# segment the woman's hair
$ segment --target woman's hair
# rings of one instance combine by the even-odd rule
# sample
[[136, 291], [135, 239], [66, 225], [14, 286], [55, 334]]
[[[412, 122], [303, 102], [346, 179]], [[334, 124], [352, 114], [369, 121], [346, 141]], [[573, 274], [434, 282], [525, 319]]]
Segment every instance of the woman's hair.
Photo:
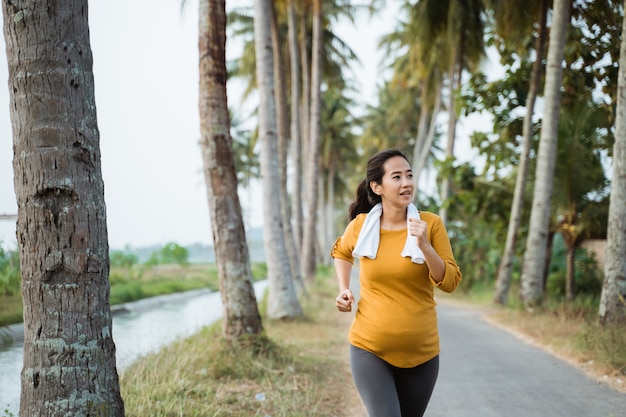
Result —
[[394, 149], [389, 149], [378, 152], [368, 160], [366, 178], [361, 182], [357, 188], [356, 195], [356, 199], [349, 205], [349, 216], [350, 220], [354, 219], [359, 213], [366, 213], [370, 211], [372, 207], [381, 201], [381, 197], [373, 192], [370, 186], [370, 182], [382, 183], [382, 179], [385, 173], [384, 169], [384, 165], [387, 160], [393, 157], [400, 156], [409, 162], [407, 158], [401, 151]]

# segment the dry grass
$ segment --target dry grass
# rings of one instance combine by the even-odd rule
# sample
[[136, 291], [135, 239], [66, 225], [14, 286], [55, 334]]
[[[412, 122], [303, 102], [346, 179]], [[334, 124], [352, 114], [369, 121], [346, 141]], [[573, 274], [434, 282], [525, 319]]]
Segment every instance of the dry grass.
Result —
[[274, 417], [323, 416], [362, 417], [364, 412], [350, 376], [346, 335], [352, 316], [337, 313], [334, 307], [334, 282], [326, 278], [318, 282], [302, 302], [306, 317], [291, 321], [264, 321], [266, 336], [237, 346], [227, 344], [221, 339], [219, 324], [204, 330], [193, 337], [174, 344], [153, 355], [141, 359], [121, 376], [121, 381], [127, 416], [270, 416]]

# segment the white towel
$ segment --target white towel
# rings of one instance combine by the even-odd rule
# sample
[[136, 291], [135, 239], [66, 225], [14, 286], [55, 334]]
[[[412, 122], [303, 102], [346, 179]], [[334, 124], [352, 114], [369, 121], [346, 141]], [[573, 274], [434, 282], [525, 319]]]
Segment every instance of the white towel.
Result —
[[[355, 257], [367, 257], [375, 260], [378, 248], [380, 235], [380, 217], [382, 213], [382, 206], [379, 202], [369, 212], [364, 222], [352, 254]], [[407, 237], [404, 249], [401, 254], [402, 257], [410, 257], [412, 262], [420, 264], [424, 263], [424, 257], [422, 252], [417, 245], [417, 237], [409, 235], [408, 228], [409, 218], [420, 218], [419, 213], [414, 204], [409, 204], [407, 211]]]

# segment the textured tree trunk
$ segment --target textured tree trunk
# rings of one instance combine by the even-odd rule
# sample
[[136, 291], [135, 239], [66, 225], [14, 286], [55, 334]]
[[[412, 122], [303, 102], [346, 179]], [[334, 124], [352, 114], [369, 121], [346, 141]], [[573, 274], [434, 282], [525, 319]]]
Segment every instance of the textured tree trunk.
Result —
[[[427, 126], [430, 119], [430, 108], [427, 104], [428, 90], [428, 83], [426, 79], [422, 83], [420, 98], [420, 113], [413, 151], [412, 164], [414, 168], [418, 165], [420, 157], [424, 151], [427, 134]], [[415, 171], [414, 176], [415, 178]]]
[[566, 299], [569, 303], [574, 300], [575, 292], [575, 255], [576, 247], [568, 244], [567, 246], [566, 259], [566, 282], [565, 293]]
[[616, 116], [615, 127], [615, 141], [613, 151], [613, 166], [607, 237], [607, 245], [605, 255], [605, 274], [599, 310], [599, 319], [602, 324], [615, 323], [622, 325], [626, 324], [626, 185], [626, 15], [623, 20], [619, 67]]
[[237, 192], [238, 188], [232, 148], [226, 86], [227, 76], [225, 61], [226, 27], [225, 0], [200, 0], [199, 7], [199, 105], [203, 167], [208, 200], [223, 308], [222, 333], [225, 339], [234, 340], [244, 335], [261, 333], [263, 329], [255, 295], [240, 201]]
[[516, 242], [522, 216], [528, 172], [530, 151], [533, 143], [532, 120], [535, 105], [540, 86], [543, 69], [543, 61], [547, 19], [547, 0], [542, 0], [540, 10], [538, 34], [535, 48], [537, 56], [534, 64], [526, 107], [526, 112], [523, 123], [523, 144], [516, 180], [514, 194], [503, 257], [499, 267], [494, 298], [495, 303], [503, 305], [507, 304], [508, 294], [511, 281]]
[[558, 127], [561, 95], [560, 90], [562, 79], [562, 66], [565, 40], [568, 30], [570, 0], [554, 0], [554, 11], [550, 36], [546, 73], [545, 98], [545, 113], [542, 124], [535, 179], [535, 185], [530, 222], [529, 234], [523, 261], [521, 284], [521, 297], [525, 306], [530, 309], [542, 301], [543, 293], [543, 270], [546, 259], [546, 247], [549, 225], [558, 134]]
[[285, 70], [283, 63], [282, 44], [277, 23], [275, 9], [273, 8], [270, 15], [271, 19], [271, 24], [274, 70], [275, 84], [276, 118], [277, 125], [280, 186], [278, 188], [281, 205], [281, 214], [284, 227], [285, 240], [288, 260], [292, 277], [299, 292], [305, 290], [300, 274], [299, 255], [297, 251], [291, 221], [291, 211], [287, 177], [288, 163], [288, 151], [290, 140], [289, 118], [286, 91], [287, 84]]
[[[446, 148], [445, 157], [448, 162], [454, 157], [454, 150], [456, 134], [457, 117], [456, 112], [456, 105], [455, 92], [460, 85], [462, 70], [462, 54], [459, 45], [455, 53], [455, 58], [450, 68], [449, 74], [450, 86], [448, 108], [448, 126]], [[449, 197], [451, 184], [452, 180], [451, 175], [446, 175], [442, 177], [441, 186], [441, 208], [439, 214], [444, 224], [447, 223], [447, 201]]]
[[264, 245], [268, 269], [269, 290], [268, 307], [268, 316], [272, 319], [292, 318], [302, 315], [302, 310], [298, 301], [286, 254], [285, 238], [280, 206], [281, 202], [279, 194], [276, 189], [280, 184], [276, 123], [276, 109], [274, 95], [273, 52], [271, 34], [271, 12], [273, 7], [273, 0], [255, 0], [255, 15], [254, 24], [255, 46], [257, 69], [257, 81], [259, 89], [259, 108], [258, 112], [259, 126], [259, 138], [261, 145], [261, 171], [263, 191]]
[[[302, 99], [300, 103], [301, 107], [301, 125], [302, 155], [308, 155], [308, 151], [310, 131], [310, 114], [311, 92], [311, 70], [309, 58], [309, 40], [307, 19], [310, 14], [310, 9], [308, 2], [304, 2], [299, 5], [304, 9], [301, 16], [301, 24], [300, 26], [301, 36], [300, 40], [301, 44], [300, 51], [302, 82]], [[306, 177], [307, 162], [303, 160], [302, 170], [305, 183]], [[306, 199], [307, 198], [304, 183], [302, 196], [304, 200], [303, 207], [307, 204]], [[302, 231], [300, 247], [304, 238], [304, 214], [303, 212], [302, 225]]]
[[300, 254], [303, 230], [302, 177], [303, 170], [302, 157], [302, 138], [301, 113], [301, 96], [302, 80], [300, 64], [300, 58], [301, 51], [298, 45], [297, 32], [297, 22], [296, 9], [294, 4], [294, 0], [290, 0], [288, 14], [288, 31], [291, 71], [291, 125], [292, 157], [293, 172], [292, 179], [292, 202], [293, 230], [296, 253]]
[[14, 145], [14, 182], [18, 206], [17, 239], [20, 253], [24, 310], [24, 362], [21, 377], [20, 416], [124, 416], [124, 405], [120, 395], [109, 301], [109, 264], [107, 228], [95, 101], [92, 54], [89, 37], [87, 0], [55, 1], [3, 2], [4, 32], [9, 70], [10, 106]]
[[306, 203], [307, 207], [301, 256], [303, 275], [305, 282], [312, 282], [315, 276], [316, 268], [316, 249], [317, 243], [316, 228], [317, 224], [319, 159], [321, 96], [322, 61], [321, 57], [323, 37], [322, 18], [322, 0], [315, 0], [313, 14], [312, 59], [311, 81], [310, 128], [307, 151], [306, 186]]
[[441, 85], [439, 84], [436, 91], [435, 102], [433, 106], [432, 117], [431, 115], [427, 134], [424, 145], [416, 164], [413, 168], [417, 190], [415, 200], [417, 203], [418, 193], [420, 192], [419, 187], [419, 183], [421, 175], [425, 168], [426, 164], [434, 139], [436, 128], [436, 118], [440, 111], [441, 103]]

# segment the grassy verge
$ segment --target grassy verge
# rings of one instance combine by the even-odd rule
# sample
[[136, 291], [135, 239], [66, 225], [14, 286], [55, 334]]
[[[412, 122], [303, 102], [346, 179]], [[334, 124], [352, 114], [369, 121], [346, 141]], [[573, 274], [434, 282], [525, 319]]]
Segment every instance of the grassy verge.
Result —
[[440, 296], [444, 300], [455, 302], [484, 309], [484, 318], [493, 324], [502, 327], [529, 343], [539, 346], [582, 370], [591, 377], [605, 383], [626, 394], [626, 333], [622, 327], [611, 325], [602, 326], [597, 323], [598, 299], [578, 299], [570, 303], [563, 301], [547, 301], [544, 306], [536, 309], [532, 312], [525, 310], [514, 294], [519, 293], [517, 288], [511, 288], [509, 306], [497, 306], [492, 303], [493, 288], [478, 288], [469, 293], [460, 293]]
[[302, 301], [305, 317], [290, 321], [264, 321], [265, 336], [237, 347], [221, 341], [219, 324], [205, 329], [195, 336], [170, 345], [158, 353], [146, 356], [138, 361], [121, 375], [121, 386], [128, 416], [253, 416], [292, 417], [331, 416], [352, 417], [363, 416], [364, 412], [350, 376], [346, 335], [352, 315], [337, 313], [334, 307], [336, 284], [332, 273], [321, 273]]
[[0, 298], [0, 327], [22, 322], [22, 311], [23, 307], [21, 295], [10, 296], [1, 295]]
[[[219, 289], [219, 280], [215, 264], [192, 264], [187, 266], [173, 265], [159, 265], [151, 266], [137, 265], [130, 268], [112, 267], [110, 273], [110, 301], [111, 305], [134, 301], [154, 296], [204, 288], [215, 290]], [[22, 322], [22, 302], [21, 293], [11, 296], [0, 296], [0, 327]], [[266, 265], [261, 263], [254, 263], [251, 266], [254, 280], [266, 278], [267, 274]]]

